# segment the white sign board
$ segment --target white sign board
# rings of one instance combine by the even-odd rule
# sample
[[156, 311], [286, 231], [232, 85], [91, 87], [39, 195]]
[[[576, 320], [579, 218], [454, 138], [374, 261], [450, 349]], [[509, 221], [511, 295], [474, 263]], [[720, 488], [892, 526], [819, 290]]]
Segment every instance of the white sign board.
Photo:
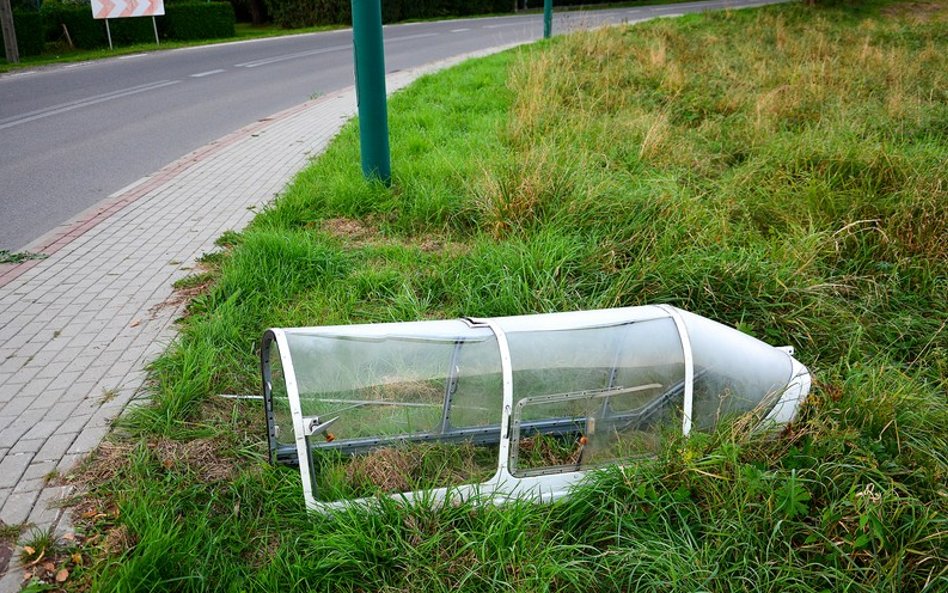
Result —
[[163, 0], [91, 0], [92, 13], [94, 19], [105, 19], [146, 16], [160, 16], [165, 14]]

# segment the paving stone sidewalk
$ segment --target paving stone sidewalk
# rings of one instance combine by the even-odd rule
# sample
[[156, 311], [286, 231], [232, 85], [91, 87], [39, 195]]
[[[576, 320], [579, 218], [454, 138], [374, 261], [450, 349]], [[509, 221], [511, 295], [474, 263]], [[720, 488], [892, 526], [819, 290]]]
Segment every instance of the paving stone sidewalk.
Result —
[[[356, 108], [354, 92], [351, 88], [303, 104], [256, 123], [200, 149], [116, 194], [26, 248], [49, 256], [18, 265], [0, 264], [0, 521], [8, 525], [26, 524], [63, 533], [71, 529], [68, 512], [56, 505], [71, 493], [68, 486], [57, 485], [56, 476], [67, 472], [100, 443], [117, 415], [134, 399], [147, 398], [145, 366], [175, 338], [174, 319], [180, 315], [182, 306], [173, 299], [172, 282], [191, 273], [199, 256], [215, 248], [213, 242], [223, 231], [242, 228], [313, 156], [321, 152]], [[499, 51], [507, 46], [461, 56], [388, 76], [388, 91], [397, 90], [418, 77], [469, 58]], [[14, 561], [0, 581], [0, 593], [19, 590], [21, 574]]]

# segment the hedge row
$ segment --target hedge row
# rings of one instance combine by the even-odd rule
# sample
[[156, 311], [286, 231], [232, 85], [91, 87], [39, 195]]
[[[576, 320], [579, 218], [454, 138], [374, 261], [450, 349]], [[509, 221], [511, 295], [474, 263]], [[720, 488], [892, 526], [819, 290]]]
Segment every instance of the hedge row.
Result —
[[235, 16], [233, 6], [227, 2], [187, 2], [166, 4], [166, 16], [158, 19], [160, 33], [163, 25], [168, 39], [189, 40], [226, 38], [235, 36]]
[[[18, 52], [21, 57], [35, 55], [42, 53], [44, 46], [43, 40], [44, 36], [43, 24], [42, 17], [36, 12], [14, 10], [13, 14], [16, 36]], [[0, 47], [3, 47], [3, 33], [0, 29]]]
[[[227, 38], [235, 36], [233, 7], [228, 2], [174, 2], [165, 4], [166, 15], [156, 18], [160, 38], [178, 40]], [[63, 38], [63, 24], [68, 31], [73, 44], [78, 48], [89, 49], [107, 46], [108, 42], [104, 21], [93, 19], [90, 7], [86, 5], [69, 4], [53, 0], [44, 2], [39, 13], [45, 26], [45, 40], [56, 41]], [[154, 42], [153, 20], [146, 17], [132, 18], [109, 19], [109, 29], [114, 45]]]
[[[511, 12], [514, 7], [514, 0], [382, 0], [382, 20], [387, 23], [411, 19], [507, 12]], [[286, 28], [293, 28], [332, 24], [351, 24], [351, 0], [266, 0], [268, 12], [276, 24]]]

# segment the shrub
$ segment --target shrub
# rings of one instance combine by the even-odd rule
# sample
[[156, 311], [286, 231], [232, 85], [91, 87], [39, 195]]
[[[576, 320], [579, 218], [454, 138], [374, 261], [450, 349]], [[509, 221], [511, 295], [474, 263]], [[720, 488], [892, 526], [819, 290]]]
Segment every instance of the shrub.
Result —
[[[510, 12], [513, 7], [513, 2], [509, 0], [383, 0], [383, 20], [390, 22], [397, 20], [428, 18], [450, 16], [467, 16], [479, 14]], [[387, 10], [386, 5], [391, 5]]]
[[[118, 46], [154, 42], [155, 38], [154, 25], [150, 17], [135, 17], [129, 18], [110, 19], [108, 23], [113, 45]], [[157, 17], [160, 35], [162, 17]], [[91, 10], [87, 5], [86, 10], [91, 17]], [[100, 21], [100, 26], [104, 30], [105, 24]], [[166, 11], [170, 9], [166, 6]]]
[[[38, 12], [32, 11], [23, 11], [17, 10], [13, 12], [14, 18], [14, 25], [18, 50], [21, 57], [41, 54], [44, 48], [44, 34], [42, 20]], [[0, 42], [3, 38], [2, 31], [0, 31]]]
[[270, 21], [269, 15], [264, 0], [228, 0], [234, 9], [236, 22], [250, 22], [256, 25], [260, 25]]
[[[186, 40], [234, 37], [234, 12], [232, 6], [225, 2], [198, 3], [194, 2], [176, 2], [165, 5], [166, 14], [156, 18], [160, 38]], [[62, 24], [66, 26], [73, 44], [79, 49], [90, 49], [106, 46], [108, 42], [104, 23], [93, 18], [89, 4], [78, 4], [61, 0], [47, 0], [39, 11], [43, 18], [46, 40], [59, 41], [62, 37]], [[114, 45], [123, 45], [154, 42], [154, 26], [150, 18], [133, 18], [109, 19], [109, 27]]]
[[496, 0], [441, 0], [441, 4], [445, 5], [451, 14], [466, 16], [478, 14], [485, 14], [493, 12], [508, 12], [512, 10], [513, 3], [506, 0], [499, 2]]
[[275, 23], [284, 28], [297, 28], [317, 25], [336, 24], [345, 24], [351, 22], [351, 5], [349, 0], [266, 0], [267, 8]]
[[235, 13], [232, 5], [227, 2], [186, 2], [166, 5], [166, 16], [159, 18], [159, 26], [168, 38], [179, 40], [210, 39], [233, 37], [235, 33]]
[[[499, 12], [510, 12], [514, 3], [510, 0], [382, 0], [382, 22], [389, 23], [409, 19], [416, 19], [451, 16], [461, 16]], [[276, 24], [286, 28], [293, 28], [318, 25], [351, 23], [351, 7], [350, 0], [267, 0], [268, 10]]]
[[45, 36], [48, 41], [58, 41], [63, 38], [62, 27], [65, 25], [74, 46], [81, 49], [90, 49], [100, 47], [107, 44], [107, 40], [104, 25], [92, 18], [91, 9], [88, 4], [80, 4], [58, 0], [46, 0], [40, 10], [45, 29]]

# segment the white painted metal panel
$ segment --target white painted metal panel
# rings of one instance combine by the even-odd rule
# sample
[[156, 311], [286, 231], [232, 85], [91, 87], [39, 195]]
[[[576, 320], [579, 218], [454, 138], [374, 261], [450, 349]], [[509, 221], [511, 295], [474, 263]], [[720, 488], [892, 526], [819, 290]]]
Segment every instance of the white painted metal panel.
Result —
[[91, 0], [91, 6], [94, 19], [109, 19], [148, 16], [161, 16], [165, 14], [165, 10], [163, 0]]

